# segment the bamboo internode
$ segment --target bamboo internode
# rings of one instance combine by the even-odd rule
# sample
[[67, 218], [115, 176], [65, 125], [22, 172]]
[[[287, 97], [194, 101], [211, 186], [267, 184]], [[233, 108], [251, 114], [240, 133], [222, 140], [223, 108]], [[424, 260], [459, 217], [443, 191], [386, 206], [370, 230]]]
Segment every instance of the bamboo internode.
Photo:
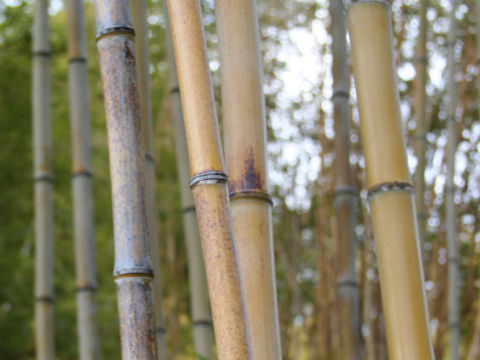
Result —
[[181, 194], [182, 214], [188, 262], [191, 304], [191, 311], [195, 351], [204, 358], [210, 360], [214, 359], [213, 347], [214, 343], [213, 325], [211, 315], [207, 281], [201, 246], [201, 241], [193, 198], [189, 183], [190, 176], [185, 129], [176, 67], [170, 28], [170, 21], [166, 15], [167, 24], [166, 29], [167, 53], [169, 69], [169, 93], [171, 113], [174, 124], [176, 161]]
[[358, 285], [355, 263], [356, 251], [356, 239], [355, 235], [357, 200], [358, 195], [354, 185], [350, 163], [350, 109], [349, 100], [350, 84], [347, 60], [346, 29], [343, 2], [335, 0], [330, 0], [330, 9], [332, 24], [333, 82], [334, 91], [332, 100], [334, 107], [335, 135], [335, 194], [334, 199], [336, 222], [336, 241], [335, 245], [336, 263], [338, 313], [339, 345], [337, 351], [339, 358], [347, 360], [361, 359], [360, 341], [360, 323]]
[[117, 291], [123, 359], [140, 359], [153, 360], [157, 358], [155, 336], [155, 326], [152, 296], [152, 281], [153, 273], [149, 253], [149, 238], [145, 200], [144, 162], [145, 156], [141, 126], [139, 99], [135, 63], [134, 33], [130, 18], [129, 0], [120, 0], [113, 2], [106, 0], [95, 0], [97, 28], [97, 44], [99, 53], [105, 104], [109, 145], [114, 223], [115, 251], [115, 265], [114, 274]]
[[408, 170], [405, 146], [403, 138], [393, 54], [390, 6], [386, 3], [375, 1], [361, 1], [350, 6], [347, 16], [351, 41], [354, 72], [358, 96], [361, 132], [366, 162], [367, 181], [374, 233], [377, 245], [380, 281], [385, 318], [389, 358], [393, 360], [416, 359], [433, 359], [423, 281], [423, 271], [420, 256], [413, 191]]
[[95, 246], [93, 210], [93, 199], [89, 112], [85, 32], [83, 2], [79, 0], [66, 0], [68, 35], [69, 75], [72, 152], [72, 176], [74, 211], [75, 245], [77, 288], [77, 313], [80, 359], [85, 360], [100, 359], [97, 316], [96, 293], [97, 287], [95, 265]]
[[201, 16], [200, 4], [198, 0], [179, 1], [169, 0], [168, 4], [184, 115], [191, 173], [192, 177], [191, 183], [201, 236], [213, 316], [218, 356], [221, 360], [236, 359], [252, 359], [245, 303], [240, 281], [240, 274], [231, 221], [221, 148], [212, 87], [207, 62], [205, 44]]
[[33, 134], [34, 166], [35, 226], [35, 330], [36, 356], [38, 360], [54, 360], [53, 280], [53, 253], [54, 249], [53, 238], [53, 183], [52, 160], [51, 120], [50, 107], [50, 50], [49, 35], [48, 0], [36, 0], [35, 5], [33, 36]]
[[160, 254], [158, 237], [157, 218], [157, 213], [155, 197], [155, 166], [153, 144], [153, 138], [150, 83], [149, 70], [150, 63], [149, 58], [147, 16], [146, 0], [130, 0], [131, 12], [132, 20], [136, 34], [135, 48], [140, 105], [142, 129], [144, 141], [145, 153], [145, 191], [147, 212], [150, 240], [150, 250], [154, 275], [153, 285], [155, 313], [157, 348], [159, 360], [167, 360], [166, 332], [165, 319], [163, 310]]
[[232, 217], [249, 322], [250, 334], [254, 359], [282, 359], [281, 350], [276, 289], [271, 218], [271, 200], [267, 187], [266, 160], [266, 133], [262, 67], [260, 58], [258, 18], [256, 4], [256, 0], [238, 1], [215, 1], [220, 50], [222, 83], [222, 103], [226, 162], [229, 184]]

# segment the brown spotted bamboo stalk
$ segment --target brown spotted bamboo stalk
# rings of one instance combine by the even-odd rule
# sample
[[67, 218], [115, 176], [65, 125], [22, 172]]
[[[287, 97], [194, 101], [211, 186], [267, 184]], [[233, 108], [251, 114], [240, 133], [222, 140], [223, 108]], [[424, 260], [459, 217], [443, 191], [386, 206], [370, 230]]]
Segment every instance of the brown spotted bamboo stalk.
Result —
[[337, 353], [340, 359], [361, 359], [358, 282], [355, 265], [356, 251], [356, 240], [355, 233], [356, 219], [357, 193], [354, 186], [350, 162], [350, 116], [349, 95], [350, 85], [347, 58], [345, 17], [344, 12], [343, 1], [331, 0], [330, 4], [332, 40], [334, 90], [333, 95], [335, 130], [335, 154], [336, 158], [335, 171], [335, 193], [334, 198], [336, 221], [336, 263], [338, 315], [340, 342]]
[[419, 14], [420, 24], [417, 42], [416, 57], [415, 61], [416, 69], [416, 77], [415, 81], [416, 95], [415, 113], [416, 123], [415, 146], [415, 153], [417, 160], [417, 166], [415, 174], [415, 194], [420, 244], [423, 245], [425, 238], [426, 223], [425, 188], [425, 158], [427, 141], [426, 137], [427, 131], [426, 127], [427, 123], [426, 114], [426, 92], [427, 70], [427, 53], [426, 49], [427, 33], [427, 21], [426, 16], [427, 4], [427, 0], [419, 0]]
[[156, 330], [157, 348], [159, 360], [167, 360], [166, 334], [165, 319], [163, 310], [160, 254], [158, 237], [157, 214], [155, 195], [155, 165], [153, 145], [152, 113], [151, 108], [151, 95], [149, 71], [149, 56], [147, 16], [146, 0], [130, 0], [132, 21], [136, 34], [135, 49], [137, 69], [138, 86], [140, 103], [141, 120], [145, 153], [145, 190], [147, 213], [147, 217], [150, 239], [150, 253], [154, 274], [153, 289], [154, 299]]
[[115, 251], [115, 263], [114, 274], [117, 292], [123, 360], [136, 359], [152, 360], [157, 359], [152, 289], [153, 272], [149, 252], [149, 238], [145, 200], [144, 162], [145, 156], [141, 126], [139, 99], [135, 63], [134, 31], [130, 19], [129, 0], [110, 1], [106, 0], [95, 0], [97, 30], [97, 45], [99, 53], [106, 113], [109, 147], [114, 223]]
[[233, 233], [222, 153], [212, 88], [208, 67], [201, 15], [200, 4], [198, 0], [173, 1], [169, 0], [168, 5], [183, 109], [191, 173], [192, 177], [190, 184], [192, 188], [200, 231], [213, 316], [218, 358], [223, 360], [252, 358], [244, 296], [241, 287], [239, 266]]
[[33, 115], [34, 184], [35, 211], [35, 326], [36, 356], [38, 360], [54, 360], [53, 279], [53, 184], [52, 161], [51, 121], [50, 108], [50, 48], [49, 37], [48, 0], [35, 0], [35, 7], [33, 37]]
[[447, 166], [446, 193], [446, 219], [447, 233], [448, 255], [448, 319], [450, 360], [459, 360], [460, 330], [460, 297], [458, 284], [459, 276], [458, 263], [459, 265], [459, 253], [457, 241], [457, 223], [456, 206], [454, 201], [455, 189], [454, 179], [455, 173], [455, 157], [457, 144], [456, 124], [457, 90], [455, 82], [455, 73], [456, 69], [455, 60], [455, 47], [457, 26], [455, 14], [456, 10], [456, 0], [450, 0], [450, 6], [451, 6], [449, 19], [450, 23], [447, 45], [448, 45], [447, 66], [448, 77], [447, 88]]
[[96, 293], [97, 288], [95, 264], [95, 244], [94, 229], [92, 175], [88, 91], [85, 32], [83, 2], [79, 0], [66, 0], [68, 39], [69, 73], [71, 133], [72, 143], [72, 179], [74, 210], [75, 248], [77, 287], [77, 314], [80, 360], [100, 359], [100, 352], [98, 336]]
[[423, 359], [428, 360], [433, 358], [423, 279], [423, 270], [420, 256], [414, 199], [407, 162], [406, 150], [403, 137], [395, 75], [390, 3], [378, 0], [354, 2], [349, 8], [347, 16], [352, 48], [353, 67], [358, 97], [361, 133], [363, 141], [373, 229], [376, 241], [389, 356], [390, 360]]
[[166, 35], [169, 71], [169, 91], [171, 114], [174, 124], [176, 161], [180, 185], [183, 221], [188, 261], [191, 304], [191, 311], [195, 351], [205, 359], [211, 360], [215, 358], [213, 351], [214, 339], [213, 328], [205, 267], [202, 252], [200, 236], [192, 192], [189, 185], [190, 175], [185, 129], [177, 74], [169, 21], [166, 15]]
[[244, 287], [254, 359], [282, 359], [279, 328], [273, 249], [273, 240], [271, 219], [272, 203], [267, 186], [266, 161], [266, 132], [263, 87], [263, 77], [260, 54], [258, 19], [256, 0], [237, 1], [231, 0], [215, 1], [221, 60], [222, 100], [226, 166], [229, 179], [229, 188], [233, 223], [242, 279]]

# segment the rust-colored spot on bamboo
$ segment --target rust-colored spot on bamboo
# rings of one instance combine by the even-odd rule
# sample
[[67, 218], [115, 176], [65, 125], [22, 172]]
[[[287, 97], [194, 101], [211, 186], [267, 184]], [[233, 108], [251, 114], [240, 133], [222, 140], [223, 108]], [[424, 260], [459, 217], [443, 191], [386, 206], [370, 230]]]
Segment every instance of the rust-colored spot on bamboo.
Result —
[[265, 192], [266, 185], [264, 177], [262, 173], [261, 169], [259, 169], [254, 154], [253, 150], [250, 146], [245, 152], [245, 156], [242, 171], [239, 172], [240, 178], [233, 177], [229, 177], [229, 189], [230, 193], [238, 193], [246, 191], [250, 192], [254, 191], [258, 191]]

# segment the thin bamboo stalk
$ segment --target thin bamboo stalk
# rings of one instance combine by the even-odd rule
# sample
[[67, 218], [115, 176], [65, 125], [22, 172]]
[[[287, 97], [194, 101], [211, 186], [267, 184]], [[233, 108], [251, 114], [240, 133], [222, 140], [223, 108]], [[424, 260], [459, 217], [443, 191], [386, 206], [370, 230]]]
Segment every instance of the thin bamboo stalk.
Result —
[[356, 224], [357, 192], [354, 185], [350, 163], [350, 113], [349, 98], [350, 84], [347, 60], [346, 31], [343, 1], [331, 0], [330, 5], [332, 37], [333, 69], [334, 92], [332, 100], [334, 105], [335, 137], [335, 193], [334, 198], [336, 222], [336, 272], [337, 282], [336, 286], [338, 306], [339, 339], [338, 356], [342, 359], [360, 359], [361, 355], [360, 340], [360, 322], [358, 284], [355, 265], [356, 251], [356, 245], [355, 228]]
[[145, 0], [130, 0], [131, 14], [136, 36], [135, 47], [140, 108], [143, 137], [143, 142], [145, 150], [145, 188], [147, 219], [149, 229], [150, 249], [150, 253], [154, 275], [153, 285], [156, 331], [157, 350], [159, 360], [167, 360], [166, 332], [165, 319], [162, 301], [162, 286], [160, 253], [158, 236], [157, 217], [157, 212], [155, 196], [155, 161], [153, 143], [153, 134], [151, 100], [151, 94], [149, 70], [150, 63], [149, 56], [147, 14], [147, 8]]
[[168, 4], [181, 96], [185, 119], [185, 124], [192, 179], [190, 183], [196, 208], [201, 237], [212, 309], [218, 356], [221, 360], [236, 359], [251, 359], [252, 355], [244, 296], [241, 287], [239, 266], [232, 227], [223, 161], [220, 145], [220, 140], [212, 88], [208, 68], [199, 0], [177, 1], [168, 0]]
[[417, 166], [415, 174], [415, 195], [420, 244], [423, 245], [425, 240], [426, 222], [425, 189], [425, 176], [424, 178], [426, 158], [425, 159], [427, 141], [426, 137], [427, 133], [426, 94], [427, 68], [428, 64], [426, 47], [427, 37], [427, 21], [426, 16], [427, 4], [427, 0], [419, 0], [419, 16], [420, 22], [415, 61], [416, 71], [415, 85], [416, 95], [415, 113], [416, 123], [415, 146], [415, 153], [417, 160]]
[[377, 0], [356, 2], [348, 10], [347, 16], [351, 41], [354, 73], [358, 96], [361, 132], [365, 154], [368, 186], [373, 228], [376, 241], [389, 356], [391, 360], [404, 359], [433, 359], [423, 279], [423, 270], [421, 262], [412, 185], [411, 186], [400, 115], [398, 93], [395, 76], [392, 40], [391, 11], [389, 3]]
[[33, 122], [34, 176], [35, 210], [35, 327], [36, 357], [40, 360], [54, 360], [54, 328], [53, 305], [53, 253], [54, 249], [53, 236], [53, 183], [52, 160], [51, 120], [50, 107], [50, 50], [49, 35], [48, 0], [36, 0], [35, 5], [33, 36]]
[[104, 0], [95, 0], [97, 28], [97, 44], [99, 52], [105, 102], [110, 158], [114, 223], [115, 249], [115, 265], [114, 274], [117, 292], [123, 359], [141, 359], [152, 360], [157, 359], [152, 287], [153, 272], [149, 252], [149, 233], [145, 200], [144, 153], [135, 62], [134, 33], [130, 18], [129, 0], [112, 1]]
[[80, 360], [95, 359], [100, 359], [96, 295], [97, 288], [95, 262], [95, 245], [93, 207], [93, 199], [89, 109], [88, 97], [87, 60], [83, 3], [81, 0], [66, 0], [68, 39], [70, 107], [72, 149], [72, 177], [74, 212], [75, 246], [77, 294], [77, 311]]
[[263, 359], [282, 359], [278, 315], [273, 248], [273, 233], [271, 221], [272, 203], [267, 186], [266, 161], [266, 131], [262, 65], [261, 64], [258, 18], [256, 0], [237, 1], [217, 0], [215, 4], [220, 50], [222, 103], [226, 165], [229, 178], [229, 187], [232, 217], [246, 302], [254, 358]]
[[448, 258], [448, 321], [450, 352], [450, 360], [459, 360], [460, 326], [460, 305], [458, 281], [459, 277], [458, 265], [459, 261], [459, 250], [458, 252], [456, 221], [457, 221], [456, 206], [454, 201], [455, 189], [454, 179], [455, 173], [455, 158], [457, 143], [456, 124], [457, 90], [455, 82], [455, 73], [456, 69], [455, 60], [455, 48], [457, 27], [455, 14], [456, 10], [456, 0], [450, 0], [450, 14], [449, 18], [450, 24], [447, 42], [448, 47], [447, 62], [448, 81], [447, 86], [447, 166], [446, 193], [445, 197], [446, 203], [446, 215]]
[[192, 322], [195, 351], [205, 359], [213, 360], [215, 357], [213, 352], [214, 338], [213, 328], [205, 267], [201, 246], [201, 241], [192, 193], [189, 184], [190, 176], [185, 128], [173, 47], [169, 20], [165, 2], [164, 1], [166, 18], [166, 36], [169, 71], [169, 91], [171, 110], [174, 126], [176, 162], [180, 185], [184, 234], [187, 252], [190, 288]]

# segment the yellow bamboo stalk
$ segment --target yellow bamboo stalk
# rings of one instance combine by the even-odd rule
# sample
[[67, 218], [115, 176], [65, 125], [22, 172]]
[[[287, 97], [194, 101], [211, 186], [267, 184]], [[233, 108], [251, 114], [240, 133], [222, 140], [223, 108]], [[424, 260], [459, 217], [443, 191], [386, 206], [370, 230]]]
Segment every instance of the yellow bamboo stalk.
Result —
[[420, 255], [413, 191], [408, 170], [406, 152], [403, 136], [396, 82], [392, 41], [391, 12], [389, 3], [377, 0], [356, 2], [348, 10], [347, 16], [352, 48], [353, 65], [358, 97], [361, 132], [363, 141], [373, 227], [378, 253], [379, 270], [385, 319], [389, 358], [393, 360], [418, 359], [433, 359], [423, 279], [423, 271]]
[[34, 184], [35, 202], [35, 330], [36, 356], [38, 360], [54, 360], [53, 277], [53, 186], [51, 125], [50, 102], [50, 48], [49, 37], [48, 0], [35, 0], [35, 6], [33, 36], [33, 115]]
[[96, 296], [97, 287], [95, 265], [95, 246], [93, 208], [92, 172], [91, 159], [90, 130], [86, 52], [85, 30], [83, 4], [82, 0], [69, 0], [65, 1], [67, 16], [69, 69], [70, 114], [71, 124], [72, 152], [72, 177], [74, 208], [75, 246], [77, 294], [77, 311], [80, 360], [100, 359], [100, 352], [98, 336], [98, 326]]
[[222, 154], [220, 146], [220, 140], [212, 88], [208, 68], [199, 0], [175, 1], [168, 0], [168, 5], [183, 108], [184, 112], [186, 133], [192, 179], [191, 184], [199, 224], [213, 315], [218, 357], [223, 360], [234, 359], [248, 359], [252, 358], [244, 296], [241, 288], [239, 267], [232, 228]]
[[106, 112], [109, 145], [114, 223], [115, 249], [115, 265], [114, 274], [117, 292], [123, 360], [138, 359], [152, 360], [157, 359], [152, 289], [153, 272], [150, 258], [148, 225], [145, 198], [145, 189], [144, 166], [145, 155], [141, 125], [139, 101], [135, 63], [134, 31], [130, 19], [129, 0], [112, 1], [106, 0], [95, 0], [97, 30], [97, 45], [99, 53]]
[[166, 18], [166, 36], [169, 72], [169, 93], [171, 108], [171, 114], [174, 124], [175, 148], [177, 168], [180, 185], [184, 234], [187, 252], [191, 303], [191, 309], [194, 343], [196, 353], [206, 359], [211, 360], [215, 359], [213, 351], [214, 339], [213, 328], [205, 267], [201, 246], [201, 241], [192, 192], [189, 185], [190, 174], [184, 121], [177, 74], [169, 20], [165, 2], [164, 1]]
[[332, 70], [334, 85], [333, 97], [335, 129], [335, 195], [334, 199], [336, 222], [336, 238], [335, 250], [337, 283], [336, 287], [338, 307], [338, 313], [336, 317], [339, 329], [339, 346], [336, 352], [338, 357], [342, 359], [360, 359], [361, 354], [360, 343], [360, 329], [358, 283], [355, 265], [356, 251], [356, 239], [355, 234], [357, 199], [358, 194], [354, 186], [350, 163], [350, 110], [349, 99], [350, 85], [347, 58], [345, 17], [344, 12], [343, 1], [331, 0], [330, 4], [332, 40], [333, 66]]
[[160, 253], [158, 236], [157, 217], [157, 211], [155, 197], [155, 161], [153, 143], [152, 114], [151, 105], [151, 94], [149, 70], [150, 63], [149, 58], [147, 14], [146, 0], [130, 0], [132, 21], [136, 35], [135, 48], [140, 105], [141, 119], [142, 128], [145, 151], [145, 190], [147, 213], [147, 219], [149, 228], [150, 242], [150, 253], [154, 274], [153, 288], [154, 298], [156, 331], [157, 347], [159, 360], [167, 360], [166, 332], [165, 319], [162, 301], [162, 287]]
[[266, 161], [266, 133], [262, 69], [260, 55], [258, 20], [256, 0], [237, 1], [229, 0], [215, 1], [220, 50], [222, 82], [222, 102], [226, 163], [229, 180], [229, 188], [233, 223], [242, 279], [244, 286], [252, 343], [253, 357], [260, 359], [282, 359], [281, 350], [276, 289], [271, 218], [272, 203], [267, 186]]

